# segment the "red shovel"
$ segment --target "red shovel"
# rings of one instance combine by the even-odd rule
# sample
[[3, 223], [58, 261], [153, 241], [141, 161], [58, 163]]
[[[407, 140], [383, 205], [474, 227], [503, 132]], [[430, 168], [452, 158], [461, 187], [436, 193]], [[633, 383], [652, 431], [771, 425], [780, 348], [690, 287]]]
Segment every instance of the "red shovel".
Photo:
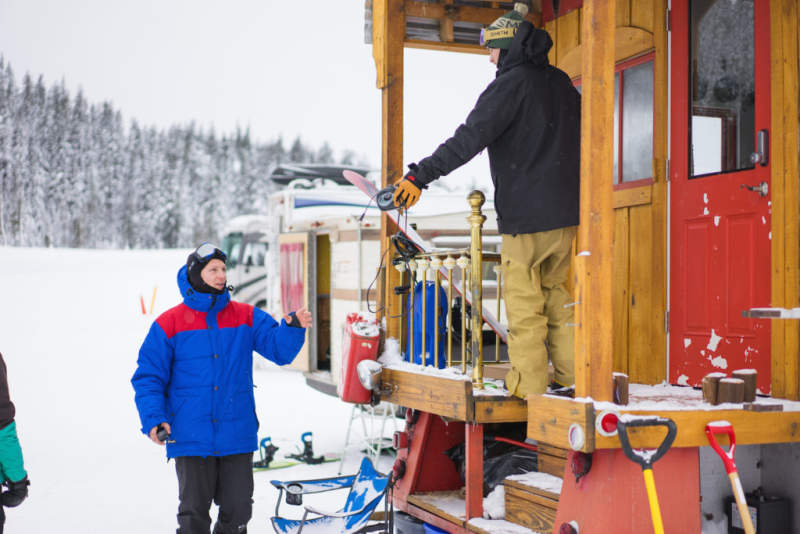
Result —
[[[706, 425], [705, 432], [712, 448], [719, 454], [725, 466], [726, 471], [731, 481], [733, 493], [736, 501], [739, 514], [744, 528], [745, 534], [756, 534], [754, 529], [742, 486], [734, 460], [735, 447], [736, 447], [734, 430], [731, 423], [727, 421], [712, 421]], [[717, 442], [715, 434], [723, 434], [724, 432], [728, 435], [730, 443], [729, 449], [726, 453]]]

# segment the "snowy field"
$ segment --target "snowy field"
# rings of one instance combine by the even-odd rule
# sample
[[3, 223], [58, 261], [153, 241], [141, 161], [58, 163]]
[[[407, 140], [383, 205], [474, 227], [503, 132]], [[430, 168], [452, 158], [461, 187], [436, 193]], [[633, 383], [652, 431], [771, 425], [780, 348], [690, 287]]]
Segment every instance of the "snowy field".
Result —
[[[7, 363], [11, 397], [17, 408], [17, 426], [31, 485], [29, 498], [17, 509], [7, 509], [6, 532], [15, 534], [166, 533], [176, 529], [177, 485], [173, 462], [166, 463], [164, 450], [141, 434], [130, 382], [140, 345], [154, 317], [180, 301], [175, 278], [178, 269], [185, 261], [188, 250], [146, 251], [110, 251], [12, 248], [0, 247], [0, 278], [3, 282], [3, 304], [0, 308], [0, 349]], [[259, 438], [270, 435], [283, 452], [293, 452], [302, 432], [313, 431], [315, 453], [342, 451], [352, 406], [307, 387], [301, 374], [269, 364], [255, 371], [256, 401], [260, 423]], [[314, 478], [335, 475], [339, 465], [335, 462], [317, 466], [302, 465], [255, 474], [255, 503], [249, 534], [272, 533], [269, 523], [277, 495], [268, 480]], [[305, 501], [332, 511], [341, 505], [346, 495], [336, 492]], [[348, 447], [343, 472], [355, 472], [361, 457], [358, 444]], [[140, 295], [149, 309], [154, 286], [158, 288], [153, 315], [142, 315]], [[386, 472], [391, 466], [392, 458], [383, 455], [377, 469]], [[284, 504], [281, 513], [297, 512]]]

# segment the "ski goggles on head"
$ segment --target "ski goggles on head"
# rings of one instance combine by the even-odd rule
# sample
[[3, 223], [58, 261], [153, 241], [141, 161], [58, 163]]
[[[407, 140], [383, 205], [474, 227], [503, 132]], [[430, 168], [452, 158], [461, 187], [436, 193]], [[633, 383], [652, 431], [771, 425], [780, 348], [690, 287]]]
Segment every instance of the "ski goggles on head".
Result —
[[227, 259], [227, 256], [220, 248], [213, 244], [209, 243], [203, 243], [194, 250], [193, 254], [198, 261], [205, 262], [216, 256], [220, 258], [224, 263]]
[[487, 46], [487, 43], [492, 40], [506, 38], [513, 38], [516, 33], [518, 27], [506, 27], [502, 28], [491, 29], [487, 28], [482, 28], [480, 32], [479, 42], [480, 46]]

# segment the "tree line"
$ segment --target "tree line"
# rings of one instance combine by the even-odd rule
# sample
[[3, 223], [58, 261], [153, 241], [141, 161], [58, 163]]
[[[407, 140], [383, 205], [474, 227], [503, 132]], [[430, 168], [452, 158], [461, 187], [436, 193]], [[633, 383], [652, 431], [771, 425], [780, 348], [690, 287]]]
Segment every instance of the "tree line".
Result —
[[[219, 236], [225, 222], [235, 215], [264, 211], [268, 194], [277, 188], [268, 178], [278, 163], [337, 163], [328, 142], [316, 150], [302, 143], [298, 136], [287, 150], [281, 138], [271, 143], [255, 143], [246, 129], [219, 136], [190, 123], [162, 129], [141, 125], [135, 119], [125, 125], [121, 113], [108, 102], [90, 104], [80, 90], [72, 97], [62, 81], [46, 86], [41, 75], [35, 82], [27, 73], [17, 85], [11, 65], [0, 55], [0, 245], [88, 248], [162, 248], [185, 247]], [[338, 164], [362, 164], [352, 151], [345, 151]]]

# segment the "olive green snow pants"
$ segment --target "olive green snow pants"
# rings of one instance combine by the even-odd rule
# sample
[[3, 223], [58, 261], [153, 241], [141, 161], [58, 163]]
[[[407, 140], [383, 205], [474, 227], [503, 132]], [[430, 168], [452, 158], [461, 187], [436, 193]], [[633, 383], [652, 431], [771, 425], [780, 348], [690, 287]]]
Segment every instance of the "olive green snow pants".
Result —
[[568, 227], [531, 234], [502, 235], [503, 294], [509, 326], [508, 345], [511, 368], [506, 377], [506, 388], [515, 396], [523, 398], [530, 394], [545, 393], [548, 383], [548, 353], [554, 368], [554, 380], [565, 387], [574, 383], [574, 328], [568, 324], [574, 321], [574, 307], [565, 305], [572, 303], [572, 297], [564, 287], [570, 264], [572, 241], [576, 232], [576, 227]]

